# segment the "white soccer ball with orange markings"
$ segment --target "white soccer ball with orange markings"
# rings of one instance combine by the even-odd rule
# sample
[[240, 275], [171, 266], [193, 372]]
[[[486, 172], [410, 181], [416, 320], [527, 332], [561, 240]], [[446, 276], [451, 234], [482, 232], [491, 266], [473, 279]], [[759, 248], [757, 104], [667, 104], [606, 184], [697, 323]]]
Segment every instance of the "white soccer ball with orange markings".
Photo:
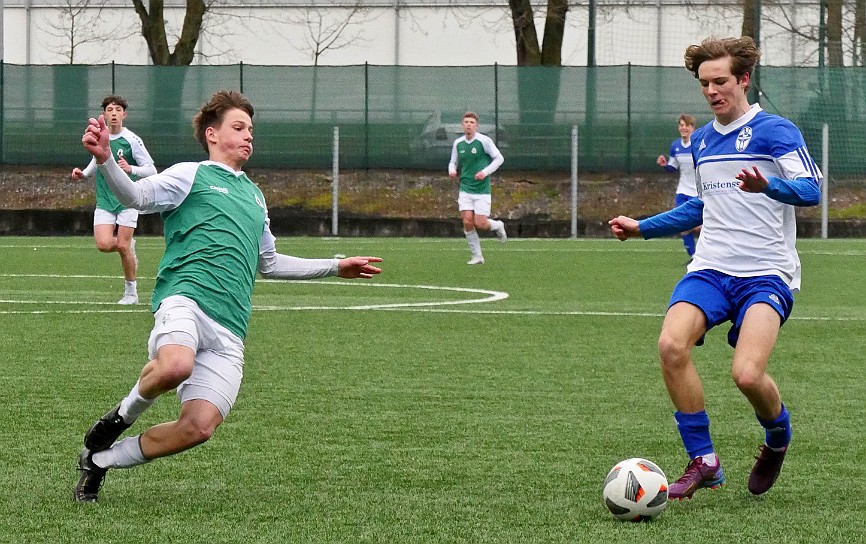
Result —
[[630, 458], [617, 463], [610, 471], [604, 481], [603, 488], [603, 497], [605, 505], [612, 515], [618, 519], [629, 521], [648, 521], [660, 515], [667, 505], [668, 493], [668, 482], [664, 473], [654, 462], [641, 458]]

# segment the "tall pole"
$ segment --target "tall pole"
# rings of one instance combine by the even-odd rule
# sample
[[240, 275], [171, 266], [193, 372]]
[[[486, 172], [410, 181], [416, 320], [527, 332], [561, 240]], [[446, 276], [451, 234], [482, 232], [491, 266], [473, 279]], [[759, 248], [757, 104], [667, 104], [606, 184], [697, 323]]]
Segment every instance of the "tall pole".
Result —
[[578, 126], [573, 124], [571, 134], [571, 223], [571, 238], [577, 238], [578, 201]]
[[339, 204], [339, 195], [340, 191], [339, 186], [339, 126], [333, 126], [333, 146], [332, 169], [332, 236], [338, 236]]
[[588, 7], [589, 12], [588, 15], [587, 43], [587, 67], [594, 67], [596, 63], [595, 49], [596, 45], [596, 17], [595, 0], [589, 0]]
[[829, 197], [828, 193], [829, 163], [829, 126], [825, 122], [822, 127], [822, 171], [823, 177], [821, 181], [821, 206], [822, 210], [821, 217], [821, 239], [828, 239], [828, 207]]

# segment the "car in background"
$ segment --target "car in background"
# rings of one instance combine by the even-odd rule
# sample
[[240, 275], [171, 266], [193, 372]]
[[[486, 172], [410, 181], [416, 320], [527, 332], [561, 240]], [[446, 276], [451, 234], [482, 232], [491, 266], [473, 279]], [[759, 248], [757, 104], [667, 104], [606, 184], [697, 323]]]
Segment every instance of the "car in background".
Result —
[[[426, 166], [438, 168], [446, 167], [450, 158], [453, 142], [463, 134], [462, 121], [464, 112], [448, 112], [434, 111], [428, 118], [419, 136], [411, 143], [410, 148], [415, 157]], [[501, 126], [497, 128], [493, 123], [487, 122], [484, 115], [479, 115], [478, 132], [490, 137], [501, 151], [507, 148], [507, 141], [505, 133]]]

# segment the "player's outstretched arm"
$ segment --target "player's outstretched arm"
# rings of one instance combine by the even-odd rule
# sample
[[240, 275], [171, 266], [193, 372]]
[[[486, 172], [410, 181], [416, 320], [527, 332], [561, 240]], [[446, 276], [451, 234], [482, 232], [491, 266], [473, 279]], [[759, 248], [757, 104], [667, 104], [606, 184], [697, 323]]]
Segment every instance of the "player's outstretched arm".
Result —
[[631, 237], [640, 235], [640, 231], [639, 222], [632, 218], [624, 216], [619, 216], [609, 221], [610, 229], [613, 235], [620, 240], [624, 241]]
[[339, 269], [338, 276], [344, 278], [371, 278], [373, 275], [381, 273], [381, 269], [369, 263], [377, 263], [382, 262], [382, 258], [369, 256], [356, 256], [339, 260]]

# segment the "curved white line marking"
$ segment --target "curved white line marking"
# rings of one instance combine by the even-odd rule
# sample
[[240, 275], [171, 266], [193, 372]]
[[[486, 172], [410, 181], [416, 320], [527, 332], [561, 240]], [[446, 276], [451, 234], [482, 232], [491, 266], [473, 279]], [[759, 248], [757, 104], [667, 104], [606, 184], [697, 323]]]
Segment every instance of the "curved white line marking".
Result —
[[[348, 282], [313, 280], [291, 281], [291, 283], [323, 284], [338, 287], [369, 287], [407, 289], [419, 289], [433, 291], [445, 291], [485, 295], [471, 299], [402, 303], [394, 303], [345, 306], [295, 306], [253, 305], [253, 309], [257, 311], [339, 310], [364, 310], [416, 308], [485, 303], [498, 301], [510, 297], [507, 292], [470, 288], [423, 285], [377, 283], [364, 281], [356, 282]], [[0, 300], [0, 304], [78, 305], [101, 306], [116, 306], [116, 303], [106, 302], [10, 300]], [[97, 310], [57, 311], [49, 310], [27, 311], [0, 311], [0, 315], [11, 314], [79, 313], [129, 313], [132, 309], [123, 310]], [[0, 275], [0, 277], [38, 277], [61, 278], [107, 278], [116, 279], [112, 276], [58, 275], [43, 275], [30, 274], [26, 275]], [[286, 283], [286, 280], [275, 280], [261, 279], [257, 282], [272, 283]]]

